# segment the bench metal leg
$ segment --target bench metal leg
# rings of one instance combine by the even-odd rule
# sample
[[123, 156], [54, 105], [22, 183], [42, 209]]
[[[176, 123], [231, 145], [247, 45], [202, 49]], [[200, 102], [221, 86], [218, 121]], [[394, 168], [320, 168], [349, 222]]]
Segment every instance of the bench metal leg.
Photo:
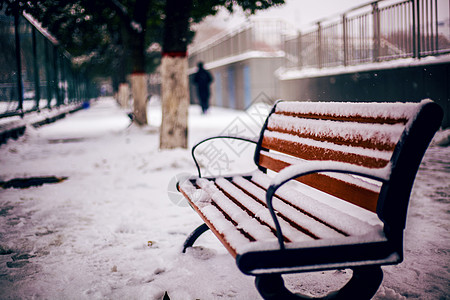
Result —
[[380, 266], [369, 266], [367, 267], [360, 267], [353, 269], [353, 273], [352, 277], [348, 283], [338, 291], [334, 291], [323, 297], [317, 298], [299, 294], [295, 294], [291, 292], [285, 287], [284, 282], [280, 274], [272, 274], [256, 276], [255, 283], [258, 290], [262, 297], [267, 300], [270, 299], [274, 300], [279, 299], [287, 299], [285, 300], [295, 299], [361, 299], [359, 300], [371, 299], [378, 289], [383, 279], [383, 273]]
[[185, 242], [183, 246], [183, 251], [181, 252], [185, 253], [187, 248], [191, 247], [194, 243], [200, 236], [201, 235], [209, 229], [209, 228], [204, 222], [203, 224], [196, 228], [188, 237]]

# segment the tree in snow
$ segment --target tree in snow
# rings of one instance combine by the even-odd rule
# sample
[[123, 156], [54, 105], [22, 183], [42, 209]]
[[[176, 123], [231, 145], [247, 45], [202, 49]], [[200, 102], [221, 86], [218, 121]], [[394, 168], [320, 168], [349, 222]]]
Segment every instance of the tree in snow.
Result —
[[284, 0], [181, 0], [167, 0], [166, 5], [164, 19], [164, 25], [162, 49], [162, 63], [161, 67], [162, 79], [162, 121], [160, 135], [160, 148], [164, 149], [180, 147], [187, 149], [189, 92], [187, 69], [187, 47], [189, 39], [189, 29], [191, 24], [200, 22], [206, 16], [216, 14], [221, 7], [225, 7], [231, 14], [236, 7], [240, 6], [246, 14], [253, 14], [256, 10], [266, 9], [274, 5], [284, 4]]
[[[146, 60], [146, 50], [149, 43], [147, 41], [150, 34], [153, 41], [158, 39], [159, 27], [161, 26], [160, 17], [161, 13], [162, 1], [137, 0], [133, 1], [123, 1], [124, 5], [118, 0], [110, 0], [109, 3], [115, 11], [122, 21], [122, 23], [132, 65], [132, 71], [130, 76], [133, 99], [133, 107], [134, 121], [139, 125], [147, 125], [147, 98], [148, 100], [147, 89]], [[147, 30], [149, 26], [153, 30]]]
[[105, 0], [73, 0], [69, 1], [39, 0], [35, 1], [17, 0], [0, 0], [1, 7], [5, 4], [9, 10], [25, 11], [33, 16], [59, 40], [62, 46], [81, 61], [87, 73], [94, 71], [105, 76], [111, 76], [116, 86], [125, 81], [126, 75], [131, 73], [132, 92], [134, 100], [133, 111], [135, 121], [140, 125], [147, 125], [147, 83], [145, 74], [159, 62], [158, 57], [153, 56], [149, 65], [147, 50], [150, 44], [162, 44], [162, 63], [161, 67], [162, 81], [163, 119], [161, 129], [160, 148], [187, 147], [187, 128], [189, 97], [187, 70], [187, 46], [194, 36], [190, 26], [199, 22], [209, 15], [214, 15], [224, 6], [231, 14], [238, 6], [248, 15], [275, 5], [283, 4], [285, 0]]
[[57, 38], [60, 46], [69, 52], [74, 58], [77, 67], [92, 79], [96, 77], [110, 77], [116, 92], [121, 83], [125, 83], [129, 73], [134, 86], [135, 102], [134, 113], [136, 122], [142, 125], [147, 123], [145, 106], [147, 98], [146, 94], [147, 88], [144, 73], [153, 71], [159, 63], [159, 56], [146, 51], [148, 45], [160, 41], [162, 22], [160, 18], [163, 11], [163, 1], [150, 1], [144, 0], [126, 1], [110, 0], [106, 1], [98, 0], [82, 0], [62, 1], [44, 0], [32, 1], [0, 0], [0, 6], [5, 6], [8, 14], [20, 13], [24, 11], [32, 16]]

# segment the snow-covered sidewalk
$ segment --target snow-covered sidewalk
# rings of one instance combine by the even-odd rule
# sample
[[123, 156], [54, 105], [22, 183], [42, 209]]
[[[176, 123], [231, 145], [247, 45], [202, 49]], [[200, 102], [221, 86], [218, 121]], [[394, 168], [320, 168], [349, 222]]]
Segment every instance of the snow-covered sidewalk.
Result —
[[[0, 189], [0, 299], [162, 299], [165, 292], [173, 299], [260, 299], [253, 282], [254, 278], [242, 274], [237, 268], [232, 258], [212, 235], [206, 234], [185, 254], [181, 254], [181, 247], [187, 235], [202, 222], [200, 218], [173, 193], [173, 178], [179, 174], [196, 172], [189, 150], [159, 150], [160, 105], [149, 102], [150, 125], [144, 128], [129, 126], [130, 120], [111, 98], [104, 98], [87, 109], [69, 116], [65, 119], [38, 129], [29, 128], [21, 139], [0, 146], [0, 182], [18, 178], [47, 176], [68, 177], [63, 182], [24, 189]], [[401, 265], [383, 267], [385, 277], [375, 299], [449, 299], [450, 235], [450, 147], [431, 146], [427, 152], [418, 175], [412, 194], [406, 230], [405, 260]], [[202, 138], [238, 128], [246, 128], [249, 133], [257, 131], [258, 122], [251, 122], [247, 113], [217, 108], [212, 108], [206, 116], [200, 115], [200, 107], [192, 106], [190, 110], [190, 145]], [[290, 288], [296, 291], [317, 295], [338, 287], [350, 277], [350, 271], [336, 271], [289, 275], [285, 277]], [[237, 160], [251, 154], [251, 150], [235, 145], [238, 155], [225, 163], [235, 162], [234, 168], [244, 167]]]

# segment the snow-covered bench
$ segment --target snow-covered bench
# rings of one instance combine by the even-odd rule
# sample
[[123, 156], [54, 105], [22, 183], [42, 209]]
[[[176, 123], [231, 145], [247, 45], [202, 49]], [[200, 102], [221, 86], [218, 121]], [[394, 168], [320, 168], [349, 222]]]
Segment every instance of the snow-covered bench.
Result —
[[206, 229], [211, 229], [235, 259], [239, 268], [243, 273], [256, 276], [256, 288], [265, 299], [286, 299], [307, 297], [290, 293], [285, 287], [281, 274], [287, 273], [349, 268], [353, 270], [353, 276], [343, 288], [329, 294], [327, 299], [369, 299], [374, 295], [382, 281], [383, 273], [380, 266], [400, 263], [403, 258], [403, 235], [411, 189], [422, 158], [434, 134], [442, 122], [442, 109], [429, 99], [418, 103], [353, 103], [277, 102], [265, 122], [258, 140], [233, 137], [219, 137], [245, 140], [256, 144], [254, 160], [258, 169], [252, 173], [221, 177], [202, 178], [194, 153], [198, 143], [192, 151], [200, 176], [179, 183], [178, 188], [205, 223], [196, 229], [186, 240], [183, 253]]

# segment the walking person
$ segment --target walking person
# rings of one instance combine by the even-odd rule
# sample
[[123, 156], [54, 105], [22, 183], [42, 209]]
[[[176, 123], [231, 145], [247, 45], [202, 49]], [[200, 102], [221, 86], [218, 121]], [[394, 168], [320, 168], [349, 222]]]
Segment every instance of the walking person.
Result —
[[203, 62], [199, 62], [197, 66], [198, 66], [198, 71], [194, 75], [194, 83], [197, 87], [197, 95], [199, 99], [203, 114], [207, 114], [206, 113], [209, 107], [210, 88], [210, 84], [213, 82], [213, 78], [209, 71], [205, 70], [203, 64]]

